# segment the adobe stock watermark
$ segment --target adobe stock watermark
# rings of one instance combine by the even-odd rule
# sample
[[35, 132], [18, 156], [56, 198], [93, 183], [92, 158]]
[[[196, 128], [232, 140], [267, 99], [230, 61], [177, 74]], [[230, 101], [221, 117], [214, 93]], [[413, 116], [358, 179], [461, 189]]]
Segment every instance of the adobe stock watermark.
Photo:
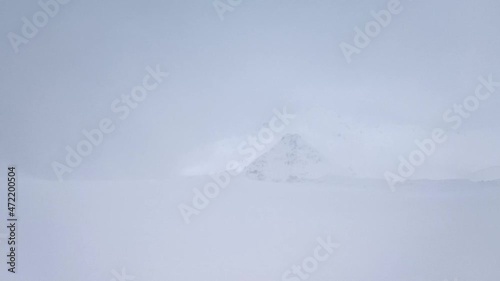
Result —
[[[395, 190], [395, 185], [399, 183], [403, 183], [413, 175], [418, 167], [424, 164], [428, 157], [432, 156], [435, 152], [438, 146], [446, 142], [448, 138], [446, 130], [439, 128], [434, 128], [430, 137], [420, 140], [415, 140], [416, 148], [409, 153], [408, 157], [399, 156], [399, 165], [396, 173], [390, 171], [386, 171], [384, 176], [393, 193]], [[491, 74], [487, 77], [478, 77], [479, 83], [476, 87], [474, 94], [467, 96], [460, 104], [454, 104], [452, 108], [447, 109], [442, 115], [444, 123], [450, 128], [447, 130], [458, 130], [462, 125], [464, 120], [470, 118], [474, 112], [480, 108], [481, 103], [490, 98], [492, 94], [496, 92], [496, 88], [500, 88], [500, 82], [493, 81], [493, 75]]]
[[216, 174], [211, 174], [212, 181], [208, 183], [200, 189], [196, 188], [192, 189], [194, 194], [190, 204], [180, 203], [178, 208], [183, 219], [187, 225], [191, 222], [192, 216], [200, 214], [202, 210], [208, 207], [211, 201], [217, 197], [223, 189], [227, 188], [230, 182], [232, 177], [236, 176], [243, 172], [245, 167], [253, 161], [265, 151], [265, 149], [275, 141], [277, 135], [285, 130], [286, 126], [290, 124], [290, 121], [294, 119], [295, 115], [288, 113], [286, 106], [281, 111], [274, 109], [274, 115], [267, 124], [269, 125], [261, 128], [257, 134], [249, 136], [246, 141], [241, 142], [237, 148], [238, 154], [245, 159], [241, 162], [234, 160], [226, 162], [226, 171]]
[[[101, 118], [96, 128], [88, 130], [84, 129], [82, 131], [83, 138], [74, 146], [67, 145], [65, 149], [67, 153], [63, 163], [52, 161], [52, 168], [59, 181], [63, 181], [63, 175], [70, 173], [82, 163], [84, 158], [88, 156], [93, 152], [94, 148], [98, 147], [104, 140], [105, 136], [113, 132], [116, 128], [115, 123], [111, 117]], [[160, 70], [160, 66], [158, 64], [155, 69], [149, 66], [145, 69], [147, 73], [143, 78], [141, 84], [132, 88], [129, 94], [122, 94], [121, 97], [113, 100], [110, 106], [111, 112], [120, 120], [124, 120], [128, 118], [131, 112], [135, 109], [147, 98], [149, 93], [157, 89], [158, 87], [169, 74]]]
[[236, 7], [240, 6], [243, 2], [243, 0], [214, 0], [212, 4], [218, 16], [221, 21], [224, 21], [224, 17], [227, 12], [232, 12], [234, 11]]
[[34, 38], [38, 34], [39, 30], [47, 25], [50, 19], [55, 17], [59, 12], [62, 6], [68, 4], [72, 0], [41, 0], [37, 2], [41, 9], [36, 12], [32, 15], [31, 20], [26, 17], [21, 17], [22, 24], [20, 35], [14, 32], [10, 32], [6, 35], [15, 53], [19, 53], [19, 47], [24, 44], [28, 44], [29, 40]]
[[298, 265], [294, 264], [291, 268], [287, 270], [282, 274], [281, 279], [283, 281], [296, 281], [307, 280], [312, 274], [318, 270], [320, 263], [324, 262], [329, 259], [336, 249], [340, 248], [340, 244], [332, 241], [330, 235], [325, 239], [321, 238], [317, 238], [318, 245], [314, 249], [312, 255], [305, 257]]
[[124, 266], [121, 270], [121, 272], [119, 272], [113, 269], [111, 272], [111, 273], [114, 277], [109, 281], [130, 281], [135, 280], [136, 277], [132, 275], [128, 275], [126, 272], [126, 268], [125, 270]]
[[389, 26], [394, 16], [399, 14], [404, 10], [399, 0], [390, 0], [387, 4], [387, 9], [380, 10], [379, 12], [371, 11], [371, 13], [373, 20], [366, 22], [363, 29], [362, 29], [357, 26], [354, 29], [353, 45], [344, 41], [339, 44], [339, 46], [348, 64], [352, 63], [352, 56], [355, 54], [360, 54], [363, 49], [369, 46], [372, 40], [373, 39], [380, 35], [383, 29]]

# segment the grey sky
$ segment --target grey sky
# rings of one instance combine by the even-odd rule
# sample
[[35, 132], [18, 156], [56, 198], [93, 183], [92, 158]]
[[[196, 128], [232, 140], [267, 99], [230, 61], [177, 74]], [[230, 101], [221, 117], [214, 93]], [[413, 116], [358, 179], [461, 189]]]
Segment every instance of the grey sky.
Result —
[[[336, 133], [335, 126], [314, 111], [326, 112], [325, 116], [340, 116], [352, 124], [369, 132], [381, 127], [382, 133], [397, 136], [393, 150], [382, 157], [384, 168], [397, 164], [395, 156], [411, 151], [413, 139], [427, 134], [409, 134], [415, 130], [425, 132], [444, 123], [441, 116], [446, 109], [473, 93], [479, 76], [491, 74], [500, 81], [499, 1], [401, 1], [404, 10], [348, 65], [338, 45], [343, 41], [352, 43], [355, 26], [363, 27], [372, 17], [369, 11], [385, 9], [387, 1], [245, 1], [221, 21], [210, 1], [73, 1], [61, 7], [58, 14], [15, 54], [7, 37], [8, 32], [21, 33], [22, 17], [30, 17], [41, 8], [35, 1], [3, 1], [1, 10], [0, 71], [2, 101], [0, 105], [0, 162], [18, 164], [26, 172], [40, 178], [55, 179], [51, 166], [52, 161], [63, 161], [66, 145], [74, 146], [82, 137], [81, 130], [96, 128], [103, 117], [114, 117], [109, 107], [113, 100], [141, 83], [146, 67], [158, 65], [171, 75], [125, 120], [116, 122], [117, 127], [69, 178], [159, 178], [182, 171], [187, 155], [198, 149], [229, 139], [240, 139], [255, 133], [272, 114], [273, 109], [289, 105], [300, 117], [292, 129], [301, 132], [309, 132], [309, 140], [325, 146], [325, 138]], [[493, 96], [462, 126], [455, 141], [449, 144], [437, 165], [440, 169], [434, 176], [454, 176], [491, 165], [500, 157], [496, 144], [499, 138], [500, 96]], [[380, 154], [375, 153], [364, 167], [360, 164], [360, 173], [371, 175], [370, 166], [376, 167]], [[445, 156], [458, 154], [460, 165], [456, 166]], [[206, 158], [214, 153], [203, 152], [199, 161], [212, 161]], [[479, 154], [464, 153], [481, 146]], [[366, 135], [362, 140], [368, 144], [372, 138]]]

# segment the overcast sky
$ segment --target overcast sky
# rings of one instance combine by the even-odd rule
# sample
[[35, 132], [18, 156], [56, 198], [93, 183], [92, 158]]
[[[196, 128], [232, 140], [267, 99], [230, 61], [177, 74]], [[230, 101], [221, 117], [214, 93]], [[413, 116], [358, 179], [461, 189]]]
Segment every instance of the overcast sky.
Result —
[[[372, 18], [370, 12], [387, 8], [387, 0], [339, 1], [332, 0], [294, 1], [245, 1], [220, 19], [211, 1], [172, 0], [168, 1], [82, 1], [75, 0], [61, 6], [59, 12], [15, 53], [7, 36], [10, 31], [22, 35], [23, 17], [30, 19], [41, 7], [34, 1], [2, 1], [0, 53], [0, 156], [2, 165], [15, 164], [34, 177], [56, 180], [51, 165], [53, 161], [64, 162], [66, 145], [74, 147], [83, 137], [81, 130], [97, 128], [101, 119], [108, 117], [114, 121], [116, 131], [105, 136], [103, 141], [67, 179], [160, 178], [180, 173], [191, 165], [221, 163], [220, 149], [230, 150], [249, 134], [255, 134], [272, 115], [274, 109], [286, 106], [298, 116], [290, 131], [302, 133], [306, 139], [339, 163], [349, 163], [362, 176], [380, 176], [384, 170], [397, 167], [397, 155], [407, 155], [414, 147], [412, 140], [428, 136], [433, 127], [443, 127], [442, 113], [473, 93], [480, 76], [492, 75], [500, 80], [499, 2], [494, 0], [400, 1], [403, 9], [359, 55], [354, 55], [349, 65], [338, 45], [343, 41], [352, 44], [356, 26], [363, 28]], [[450, 140], [422, 170], [422, 177], [460, 177], [472, 171], [500, 164], [499, 139], [500, 99], [499, 95], [488, 98], [458, 131], [450, 133]], [[113, 101], [142, 83], [146, 66], [157, 66], [170, 74], [125, 120], [119, 120], [110, 108]], [[331, 137], [340, 134], [346, 136], [343, 144]]]

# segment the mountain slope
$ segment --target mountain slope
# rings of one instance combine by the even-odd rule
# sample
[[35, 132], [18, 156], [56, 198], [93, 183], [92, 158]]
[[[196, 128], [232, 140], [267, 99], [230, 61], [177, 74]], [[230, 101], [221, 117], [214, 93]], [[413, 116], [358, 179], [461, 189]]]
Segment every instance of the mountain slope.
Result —
[[272, 149], [258, 158], [245, 169], [246, 176], [252, 179], [264, 181], [287, 182], [296, 182], [308, 180], [318, 179], [326, 175], [328, 168], [326, 161], [321, 157], [320, 153], [306, 143], [299, 134], [289, 134], [284, 136]]

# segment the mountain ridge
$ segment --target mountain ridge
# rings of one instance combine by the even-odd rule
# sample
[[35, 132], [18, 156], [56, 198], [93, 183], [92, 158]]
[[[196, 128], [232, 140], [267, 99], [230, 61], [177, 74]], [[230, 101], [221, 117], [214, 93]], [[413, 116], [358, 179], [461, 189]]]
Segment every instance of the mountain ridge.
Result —
[[244, 173], [248, 178], [263, 181], [286, 182], [297, 182], [309, 180], [315, 180], [327, 175], [328, 165], [324, 157], [315, 149], [305, 142], [299, 134], [288, 134], [283, 136], [279, 142], [275, 146], [255, 160], [245, 168]]

